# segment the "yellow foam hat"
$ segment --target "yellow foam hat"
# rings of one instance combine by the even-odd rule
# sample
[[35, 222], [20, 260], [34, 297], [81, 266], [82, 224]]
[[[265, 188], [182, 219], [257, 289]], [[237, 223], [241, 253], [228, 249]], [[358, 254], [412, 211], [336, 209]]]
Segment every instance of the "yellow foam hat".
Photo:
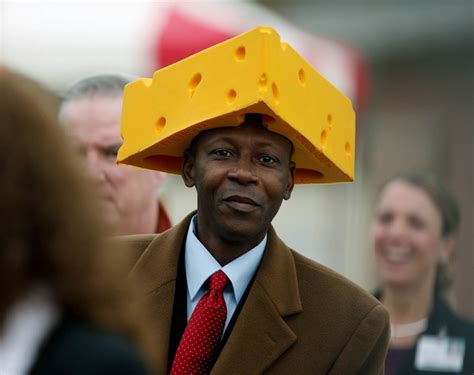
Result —
[[125, 87], [121, 132], [124, 142], [118, 153], [117, 162], [177, 174], [181, 173], [182, 155], [194, 137], [203, 130], [240, 125], [247, 113], [260, 113], [267, 128], [288, 138], [294, 145], [295, 183], [327, 183], [352, 181], [354, 176], [355, 132], [355, 116], [350, 100], [325, 79], [288, 44], [280, 42], [280, 36], [270, 27], [258, 27], [250, 31], [223, 42], [155, 72], [152, 79], [145, 78], [132, 82]]

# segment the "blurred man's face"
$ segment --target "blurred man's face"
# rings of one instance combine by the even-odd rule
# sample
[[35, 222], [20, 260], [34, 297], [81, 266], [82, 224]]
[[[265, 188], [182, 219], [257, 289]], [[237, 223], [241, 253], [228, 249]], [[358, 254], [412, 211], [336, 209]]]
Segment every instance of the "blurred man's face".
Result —
[[[152, 232], [156, 226], [157, 200], [157, 190], [164, 176], [159, 173], [140, 169], [115, 163], [117, 152], [122, 143], [120, 135], [120, 125], [122, 101], [122, 97], [96, 96], [83, 98], [69, 102], [63, 109], [61, 117], [84, 159], [87, 171], [90, 176], [97, 186], [101, 205], [106, 220], [121, 234]], [[150, 221], [150, 215], [156, 219]]]

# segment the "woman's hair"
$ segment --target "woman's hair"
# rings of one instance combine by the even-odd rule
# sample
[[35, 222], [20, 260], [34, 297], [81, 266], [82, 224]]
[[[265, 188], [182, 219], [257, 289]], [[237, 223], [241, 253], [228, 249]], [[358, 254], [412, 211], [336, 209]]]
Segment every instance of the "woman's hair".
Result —
[[102, 235], [105, 231], [96, 207], [93, 193], [82, 174], [82, 169], [71, 144], [56, 120], [55, 111], [47, 91], [34, 82], [0, 67], [0, 226], [0, 325], [10, 305], [37, 283], [49, 286], [60, 307], [68, 312], [93, 322], [100, 326], [125, 335], [141, 349], [145, 356], [153, 363], [153, 347], [146, 322], [148, 318], [137, 280], [126, 279], [132, 262], [124, 248], [108, 245]]
[[[401, 173], [394, 176], [384, 183], [380, 191], [381, 191], [390, 183], [396, 181], [401, 181], [422, 189], [432, 201], [439, 212], [442, 221], [441, 236], [445, 238], [455, 236], [459, 229], [461, 219], [459, 206], [456, 200], [439, 178], [431, 174], [416, 173]], [[449, 265], [440, 265], [438, 267], [435, 284], [438, 291], [442, 291], [448, 288], [452, 283], [453, 279], [452, 274], [449, 269]]]

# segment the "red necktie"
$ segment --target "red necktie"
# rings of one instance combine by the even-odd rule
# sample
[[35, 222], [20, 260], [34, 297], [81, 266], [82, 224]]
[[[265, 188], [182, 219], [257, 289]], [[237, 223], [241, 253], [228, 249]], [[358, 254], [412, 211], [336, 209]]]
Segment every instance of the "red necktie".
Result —
[[174, 359], [171, 371], [171, 375], [203, 375], [209, 373], [216, 350], [220, 341], [225, 324], [227, 313], [227, 309], [223, 296], [223, 292], [229, 281], [229, 280], [223, 271], [217, 271], [208, 279], [209, 289], [202, 297], [195, 308], [187, 325], [180, 342]]

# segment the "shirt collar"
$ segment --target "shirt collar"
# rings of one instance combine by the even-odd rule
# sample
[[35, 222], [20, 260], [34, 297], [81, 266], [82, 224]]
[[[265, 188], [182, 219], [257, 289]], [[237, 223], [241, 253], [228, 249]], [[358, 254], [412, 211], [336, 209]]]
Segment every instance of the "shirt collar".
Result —
[[258, 245], [244, 254], [222, 267], [199, 240], [196, 236], [197, 214], [192, 219], [187, 234], [185, 246], [185, 266], [188, 292], [192, 301], [207, 279], [216, 271], [221, 270], [226, 274], [230, 281], [236, 302], [239, 302], [256, 271], [262, 259], [267, 241], [267, 234], [264, 238]]

